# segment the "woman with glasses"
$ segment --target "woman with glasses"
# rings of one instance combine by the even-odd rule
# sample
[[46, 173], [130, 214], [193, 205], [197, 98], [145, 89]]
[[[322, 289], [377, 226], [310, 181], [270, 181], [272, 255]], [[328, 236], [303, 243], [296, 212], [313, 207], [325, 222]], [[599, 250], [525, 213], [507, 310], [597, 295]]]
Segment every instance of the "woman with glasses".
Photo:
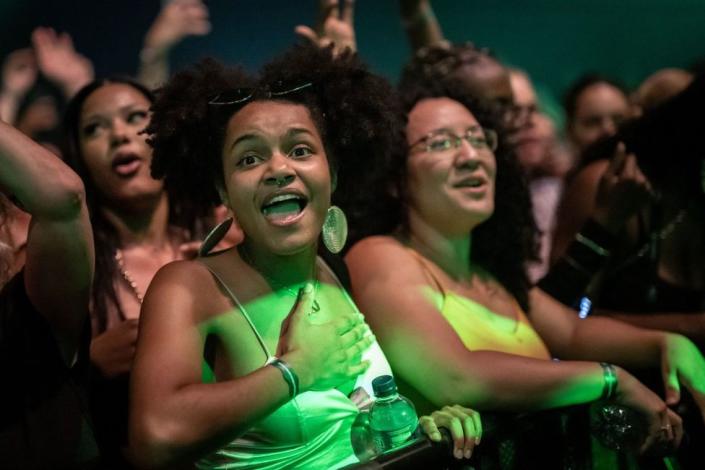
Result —
[[346, 256], [354, 297], [365, 313], [406, 393], [422, 411], [447, 403], [462, 403], [484, 410], [531, 411], [608, 399], [637, 409], [648, 419], [648, 431], [641, 450], [654, 446], [677, 446], [682, 436], [681, 420], [660, 398], [615, 363], [628, 367], [662, 367], [668, 405], [678, 402], [679, 381], [690, 390], [705, 412], [705, 361], [692, 343], [682, 336], [637, 329], [605, 318], [581, 320], [574, 313], [538, 289], [531, 289], [524, 268], [534, 249], [534, 228], [526, 188], [516, 161], [505, 146], [499, 121], [467, 98], [443, 87], [438, 81], [425, 82], [420, 79], [401, 90], [407, 116], [405, 141], [392, 159], [367, 169], [377, 175], [376, 184], [361, 188], [351, 225], [356, 242]]
[[[265, 67], [258, 80], [209, 60], [176, 76], [161, 90], [148, 131], [154, 148], [153, 173], [166, 178], [166, 184], [206, 204], [216, 202], [208, 197], [212, 191], [232, 212], [244, 232], [244, 241], [235, 248], [208, 254], [197, 260], [172, 263], [158, 272], [145, 298], [132, 380], [131, 445], [136, 462], [148, 466], [166, 466], [195, 459], [198, 468], [335, 468], [357, 462], [351, 443], [351, 428], [359, 410], [370, 401], [370, 378], [390, 373], [389, 366], [363, 318], [331, 269], [317, 256], [319, 235], [332, 252], [341, 250], [345, 228], [339, 208], [330, 206], [332, 190], [350, 187], [352, 175], [344, 169], [363, 168], [390, 149], [394, 104], [392, 91], [385, 81], [370, 74], [353, 54], [344, 54], [334, 61], [330, 49], [298, 47]], [[432, 438], [438, 439], [436, 425], [450, 426], [460, 456], [469, 454], [479, 433], [479, 417], [472, 411], [457, 406], [420, 421]], [[205, 243], [204, 255], [222, 230], [215, 230]]]

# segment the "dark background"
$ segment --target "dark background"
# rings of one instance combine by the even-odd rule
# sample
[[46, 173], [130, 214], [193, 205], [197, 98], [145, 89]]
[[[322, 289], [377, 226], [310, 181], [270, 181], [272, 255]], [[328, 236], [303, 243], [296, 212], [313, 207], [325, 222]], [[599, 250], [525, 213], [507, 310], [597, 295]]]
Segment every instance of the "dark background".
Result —
[[[605, 73], [633, 86], [656, 69], [669, 66], [688, 67], [705, 59], [705, 0], [434, 0], [433, 5], [446, 36], [453, 41], [473, 40], [478, 45], [490, 47], [499, 57], [511, 64], [526, 69], [536, 82], [545, 105], [552, 111], [568, 84], [583, 72], [592, 71]], [[78, 51], [93, 60], [97, 76], [119, 73], [134, 73], [143, 36], [162, 5], [159, 0], [0, 0], [0, 55], [28, 44], [30, 31], [40, 24], [71, 32]], [[172, 66], [176, 70], [208, 54], [230, 62], [240, 62], [253, 69], [297, 40], [292, 30], [296, 24], [312, 24], [316, 16], [317, 0], [209, 0], [208, 4], [213, 28], [209, 36], [185, 40], [173, 53]], [[395, 80], [410, 51], [399, 18], [397, 0], [357, 0], [355, 16], [359, 50], [375, 71]]]

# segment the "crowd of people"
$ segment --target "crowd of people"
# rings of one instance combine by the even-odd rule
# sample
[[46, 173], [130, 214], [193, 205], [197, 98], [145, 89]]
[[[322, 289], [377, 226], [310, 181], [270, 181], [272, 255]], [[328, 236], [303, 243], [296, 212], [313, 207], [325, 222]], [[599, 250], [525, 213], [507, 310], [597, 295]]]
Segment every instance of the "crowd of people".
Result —
[[[352, 0], [321, 0], [319, 25], [295, 27], [302, 42], [264, 64], [256, 75], [210, 58], [170, 75], [169, 52], [183, 39], [210, 31], [207, 6], [199, 0], [168, 1], [146, 34], [137, 77], [94, 77], [92, 63], [76, 51], [68, 34], [41, 27], [32, 34], [32, 46], [4, 58], [0, 108], [0, 363], [10, 372], [3, 388], [0, 457], [7, 468], [340, 468], [365, 462], [354, 431], [374, 400], [372, 379], [389, 374], [418, 410], [421, 439], [439, 442], [447, 429], [454, 458], [484, 468], [700, 468], [705, 435], [705, 163], [699, 105], [705, 101], [705, 78], [681, 69], [660, 69], [631, 92], [610, 77], [586, 74], [565, 93], [566, 134], [542, 111], [529, 75], [470, 43], [447, 42], [428, 0], [400, 0], [400, 16], [413, 51], [396, 87], [369, 70], [356, 50]], [[483, 455], [483, 419], [497, 412], [530, 421], [536, 412], [580, 409], [539, 436], [517, 436], [497, 449], [496, 467], [472, 459]], [[606, 408], [629, 411], [638, 438], [612, 449], [590, 438], [607, 430], [592, 425]], [[555, 449], [558, 438], [571, 449]]]

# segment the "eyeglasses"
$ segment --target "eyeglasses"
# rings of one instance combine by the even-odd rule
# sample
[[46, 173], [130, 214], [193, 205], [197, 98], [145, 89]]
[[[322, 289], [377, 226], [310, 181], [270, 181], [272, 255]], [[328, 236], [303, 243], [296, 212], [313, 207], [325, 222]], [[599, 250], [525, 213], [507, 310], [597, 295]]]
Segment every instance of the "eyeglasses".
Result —
[[293, 86], [280, 81], [270, 87], [262, 89], [258, 88], [239, 88], [222, 92], [208, 100], [208, 105], [213, 107], [226, 106], [241, 106], [256, 98], [267, 99], [271, 99], [290, 95], [312, 87], [314, 83], [310, 82]]
[[496, 150], [498, 142], [497, 134], [494, 130], [475, 127], [467, 130], [465, 134], [460, 136], [450, 131], [445, 130], [435, 131], [420, 139], [408, 148], [412, 149], [417, 146], [422, 145], [425, 152], [441, 153], [454, 148], [456, 149], [460, 147], [464, 138], [471, 146], [477, 150], [488, 150], [492, 151]]

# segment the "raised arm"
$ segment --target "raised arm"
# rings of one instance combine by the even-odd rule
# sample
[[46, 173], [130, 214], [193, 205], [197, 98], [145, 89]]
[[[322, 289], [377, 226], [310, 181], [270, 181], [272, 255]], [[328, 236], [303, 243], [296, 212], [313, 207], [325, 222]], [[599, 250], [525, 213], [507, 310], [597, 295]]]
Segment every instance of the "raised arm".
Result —
[[[201, 367], [206, 336], [213, 332], [202, 312], [223, 310], [222, 295], [215, 285], [209, 272], [197, 261], [183, 261], [168, 265], [159, 271], [150, 285], [142, 310], [137, 349], [132, 373], [130, 421], [130, 453], [140, 465], [152, 467], [200, 457], [224, 445], [245, 431], [253, 424], [289, 400], [290, 390], [280, 371], [273, 366], [263, 366], [246, 375], [216, 383], [201, 383]], [[299, 378], [300, 391], [329, 389], [350, 380], [366, 369], [367, 364], [359, 362], [359, 352], [371, 344], [371, 338], [365, 335], [367, 328], [360, 318], [344, 317], [337, 322], [324, 325], [310, 325], [307, 318], [315, 294], [312, 287], [302, 294], [290, 317], [289, 327], [279, 343], [280, 358], [290, 365]], [[357, 361], [346, 359], [357, 356]], [[224, 311], [231, 315], [227, 306]]]
[[27, 242], [24, 278], [27, 293], [32, 303], [48, 321], [56, 336], [65, 359], [70, 362], [74, 356], [87, 315], [94, 260], [92, 236], [82, 181], [59, 158], [6, 123], [0, 122], [0, 188], [5, 194], [13, 196], [32, 217]]
[[318, 20], [315, 29], [305, 25], [298, 25], [295, 29], [296, 34], [308, 40], [312, 43], [320, 47], [327, 47], [332, 44], [334, 49], [334, 54], [339, 54], [348, 49], [355, 52], [357, 48], [353, 21], [354, 17], [354, 0], [319, 0]]
[[169, 78], [169, 54], [174, 47], [188, 36], [202, 36], [208, 34], [211, 28], [208, 15], [208, 7], [200, 0], [171, 0], [165, 4], [146, 34], [143, 46], [139, 56], [140, 62], [137, 77], [146, 87], [155, 88], [161, 85]]
[[441, 28], [435, 15], [429, 0], [400, 0], [400, 10], [402, 23], [406, 32], [413, 51], [429, 46], [434, 46], [444, 43], [445, 39]]
[[2, 83], [0, 83], [0, 120], [10, 124], [14, 124], [19, 106], [22, 99], [35, 82], [37, 77], [37, 66], [33, 51], [29, 48], [12, 51], [6, 58], [2, 67]]
[[32, 41], [38, 64], [39, 70], [62, 90], [68, 100], [85, 85], [94, 79], [93, 65], [90, 60], [78, 53], [74, 47], [72, 37], [66, 32], [57, 34], [53, 28], [39, 27], [32, 32]]

